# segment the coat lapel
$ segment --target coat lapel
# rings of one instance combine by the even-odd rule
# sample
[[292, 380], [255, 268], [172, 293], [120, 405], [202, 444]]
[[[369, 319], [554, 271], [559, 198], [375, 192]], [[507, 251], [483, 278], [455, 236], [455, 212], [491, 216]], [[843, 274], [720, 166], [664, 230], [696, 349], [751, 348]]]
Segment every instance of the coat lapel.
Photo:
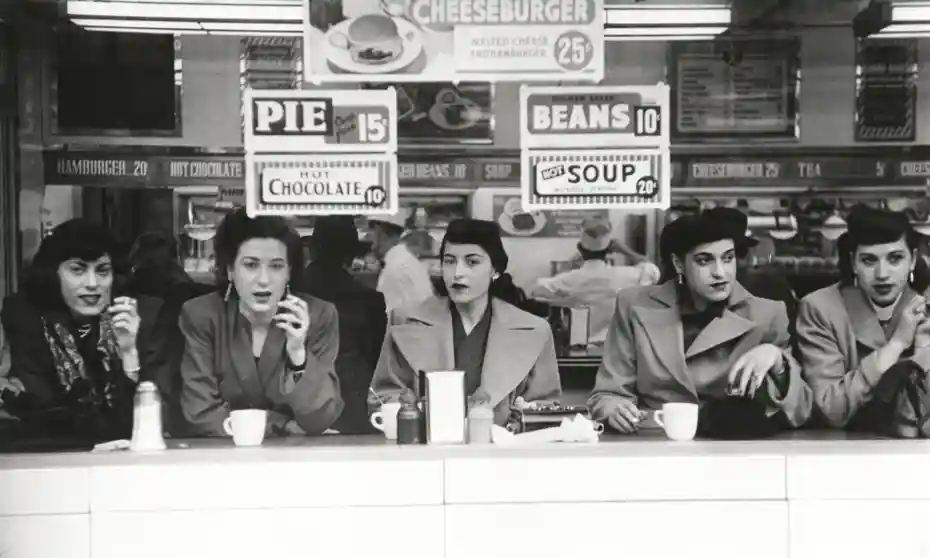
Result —
[[683, 350], [683, 331], [677, 304], [674, 300], [668, 301], [665, 296], [666, 286], [652, 297], [666, 306], [658, 308], [639, 307], [635, 309], [635, 314], [651, 344], [656, 359], [664, 366], [670, 375], [696, 397], [696, 387], [688, 372]]
[[420, 371], [449, 370], [454, 369], [454, 355], [451, 316], [448, 309], [444, 304], [444, 299], [432, 299], [410, 312], [404, 323], [391, 326], [390, 330], [393, 339], [401, 353], [416, 373]]
[[743, 306], [749, 296], [748, 292], [737, 282], [733, 286], [727, 305], [721, 316], [711, 321], [698, 335], [687, 350], [685, 358], [689, 359], [697, 355], [740, 337], [754, 328], [756, 324], [735, 311]]
[[[854, 286], [846, 286], [841, 288], [841, 293], [857, 342], [876, 350], [882, 347], [887, 343], [887, 339], [876, 314], [874, 309], [867, 299], [865, 294], [858, 288]], [[893, 332], [898, 322], [902, 311], [916, 294], [910, 289], [906, 289], [902, 294], [894, 310], [888, 330]]]
[[490, 396], [490, 406], [495, 407], [508, 396], [526, 377], [528, 373], [532, 370], [546, 340], [532, 320], [525, 313], [505, 302], [491, 297], [492, 312], [491, 322], [482, 370], [480, 387]]
[[237, 302], [226, 303], [226, 331], [228, 339], [226, 349], [229, 353], [229, 363], [247, 400], [254, 403], [263, 400], [263, 392], [252, 351], [252, 344], [250, 327], [246, 319], [240, 315]]

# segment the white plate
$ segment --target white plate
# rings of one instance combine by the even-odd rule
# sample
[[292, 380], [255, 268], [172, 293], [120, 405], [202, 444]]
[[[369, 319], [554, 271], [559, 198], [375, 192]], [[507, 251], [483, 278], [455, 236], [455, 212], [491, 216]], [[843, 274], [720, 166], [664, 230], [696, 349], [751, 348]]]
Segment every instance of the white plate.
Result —
[[477, 117], [471, 120], [466, 120], [458, 124], [453, 124], [449, 123], [444, 114], [440, 105], [434, 104], [429, 111], [429, 118], [437, 127], [448, 130], [461, 130], [469, 128], [476, 125], [483, 113], [476, 103], [470, 103], [466, 102], [465, 105], [467, 106], [474, 105], [475, 111], [468, 111], [464, 114], [477, 114]]
[[400, 56], [389, 62], [381, 64], [366, 64], [353, 61], [350, 51], [331, 44], [330, 40], [335, 32], [346, 33], [352, 20], [346, 20], [330, 28], [325, 34], [322, 42], [324, 49], [324, 56], [332, 64], [342, 70], [350, 73], [371, 74], [384, 74], [396, 72], [412, 64], [420, 54], [423, 49], [423, 44], [420, 32], [412, 23], [404, 19], [392, 18], [396, 25], [403, 40], [403, 50]]
[[519, 230], [515, 229], [510, 216], [502, 213], [499, 218], [498, 222], [504, 232], [510, 235], [517, 236], [531, 236], [536, 234], [542, 230], [546, 224], [546, 218], [544, 214], [536, 212], [531, 212], [534, 218], [535, 224], [534, 228], [526, 230]]

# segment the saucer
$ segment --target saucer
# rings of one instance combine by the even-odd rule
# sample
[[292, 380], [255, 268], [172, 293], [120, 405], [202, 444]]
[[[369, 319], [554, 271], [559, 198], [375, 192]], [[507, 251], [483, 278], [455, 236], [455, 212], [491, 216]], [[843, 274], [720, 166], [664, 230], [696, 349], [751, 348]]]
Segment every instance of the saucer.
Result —
[[479, 122], [482, 111], [475, 102], [470, 104], [475, 107], [475, 111], [479, 116], [476, 118], [466, 120], [458, 124], [451, 124], [446, 118], [443, 112], [444, 107], [440, 105], [434, 104], [429, 111], [429, 119], [438, 127], [447, 130], [463, 130], [474, 126]]
[[536, 212], [530, 212], [534, 219], [535, 225], [532, 229], [522, 230], [515, 229], [510, 216], [502, 213], [498, 219], [498, 223], [501, 227], [503, 231], [512, 236], [532, 236], [540, 232], [546, 226], [546, 217], [544, 214]]
[[348, 73], [371, 74], [386, 74], [395, 72], [408, 66], [415, 61], [423, 49], [423, 44], [420, 32], [412, 23], [404, 19], [392, 18], [396, 25], [403, 42], [403, 52], [391, 61], [379, 64], [368, 64], [356, 62], [348, 49], [343, 49], [330, 43], [331, 38], [335, 32], [347, 33], [352, 20], [346, 20], [328, 29], [323, 38], [322, 43], [324, 57], [335, 67]]

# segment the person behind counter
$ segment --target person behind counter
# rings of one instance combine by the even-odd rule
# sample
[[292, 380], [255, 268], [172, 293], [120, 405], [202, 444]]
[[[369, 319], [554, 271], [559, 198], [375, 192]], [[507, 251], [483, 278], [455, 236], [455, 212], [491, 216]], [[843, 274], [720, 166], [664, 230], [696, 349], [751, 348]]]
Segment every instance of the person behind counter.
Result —
[[904, 437], [930, 436], [927, 372], [930, 367], [930, 322], [927, 318], [926, 299], [914, 289], [915, 270], [918, 264], [918, 237], [905, 214], [859, 206], [853, 207], [847, 219], [847, 230], [838, 241], [841, 281], [812, 293], [801, 299], [797, 324], [799, 352], [806, 378], [813, 390], [818, 417], [832, 427], [868, 431]]
[[304, 273], [304, 287], [308, 293], [336, 305], [339, 317], [339, 349], [335, 364], [345, 408], [333, 427], [341, 433], [369, 433], [374, 431], [369, 421], [367, 409], [368, 390], [379, 355], [386, 327], [385, 301], [382, 294], [360, 283], [347, 271], [360, 249], [358, 232], [351, 216], [324, 216], [316, 219], [310, 245], [311, 261]]
[[388, 328], [372, 383], [373, 394], [368, 401], [373, 408], [379, 400], [394, 401], [407, 389], [416, 390], [418, 371], [464, 369], [466, 395], [471, 395], [480, 387], [489, 395], [496, 424], [506, 425], [514, 398], [521, 396], [527, 401], [559, 398], [561, 390], [552, 334], [547, 322], [504, 301], [501, 296], [509, 296], [512, 284], [506, 271], [508, 260], [496, 222], [460, 218], [449, 224], [440, 248], [444, 292], [422, 303], [396, 310], [390, 314]]
[[405, 212], [401, 211], [394, 215], [373, 216], [369, 219], [371, 248], [375, 255], [384, 263], [377, 284], [377, 290], [384, 295], [387, 311], [424, 301], [433, 296], [433, 287], [425, 267], [401, 240], [406, 226]]
[[219, 226], [214, 241], [217, 258], [217, 282], [221, 290], [188, 301], [182, 308], [179, 324], [185, 339], [185, 347], [181, 362], [181, 408], [192, 436], [225, 436], [222, 424], [231, 410], [254, 408], [268, 409], [268, 433], [277, 435], [321, 433], [335, 421], [342, 411], [343, 403], [334, 366], [339, 344], [337, 311], [333, 305], [306, 294], [290, 292], [289, 283], [297, 284], [302, 271], [303, 253], [299, 236], [283, 219], [276, 217], [249, 218], [241, 209], [227, 215]]
[[11, 350], [10, 376], [20, 381], [24, 392], [4, 407], [21, 419], [26, 435], [98, 441], [130, 437], [132, 428], [134, 389], [139, 380], [152, 380], [161, 387], [167, 374], [161, 343], [163, 337], [154, 325], [162, 306], [161, 299], [141, 296], [137, 299], [116, 295], [114, 283], [114, 260], [117, 243], [105, 228], [81, 219], [74, 219], [58, 225], [41, 243], [38, 252], [24, 275], [21, 291], [6, 298], [0, 317]]
[[770, 434], [783, 425], [798, 427], [808, 419], [812, 405], [810, 389], [801, 378], [800, 368], [790, 353], [785, 304], [751, 296], [736, 280], [736, 252], [746, 244], [746, 217], [740, 211], [716, 207], [697, 215], [686, 215], [667, 225], [660, 236], [661, 254], [669, 279], [658, 285], [625, 289], [617, 297], [615, 314], [608, 333], [603, 359], [588, 403], [596, 420], [604, 420], [619, 432], [635, 432], [642, 417], [640, 409], [660, 409], [665, 402], [691, 402], [700, 404], [699, 434], [712, 437], [750, 437]]
[[615, 297], [620, 290], [631, 286], [655, 284], [659, 278], [659, 269], [648, 260], [633, 266], [611, 266], [607, 261], [608, 249], [610, 245], [612, 228], [609, 219], [601, 214], [586, 217], [581, 225], [582, 233], [577, 248], [584, 262], [581, 268], [538, 280], [530, 295], [534, 298], [555, 306], [574, 307], [586, 306], [590, 308], [590, 342], [600, 344], [604, 342], [609, 324], [613, 315]]

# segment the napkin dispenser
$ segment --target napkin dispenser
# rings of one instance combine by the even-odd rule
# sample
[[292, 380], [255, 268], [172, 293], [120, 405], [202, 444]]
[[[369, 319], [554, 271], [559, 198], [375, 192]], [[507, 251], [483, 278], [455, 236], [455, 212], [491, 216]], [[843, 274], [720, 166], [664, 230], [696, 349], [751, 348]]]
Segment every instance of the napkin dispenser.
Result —
[[466, 403], [464, 383], [465, 371], [431, 371], [422, 373], [422, 391], [424, 398], [424, 409], [426, 417], [426, 440], [428, 444], [465, 444], [465, 428]]
[[583, 405], [563, 405], [557, 401], [539, 401], [530, 403], [523, 407], [513, 407], [507, 425], [507, 429], [515, 433], [531, 432], [540, 429], [560, 426], [564, 418], [572, 418], [579, 414], [590, 420], [591, 416], [589, 409]]

